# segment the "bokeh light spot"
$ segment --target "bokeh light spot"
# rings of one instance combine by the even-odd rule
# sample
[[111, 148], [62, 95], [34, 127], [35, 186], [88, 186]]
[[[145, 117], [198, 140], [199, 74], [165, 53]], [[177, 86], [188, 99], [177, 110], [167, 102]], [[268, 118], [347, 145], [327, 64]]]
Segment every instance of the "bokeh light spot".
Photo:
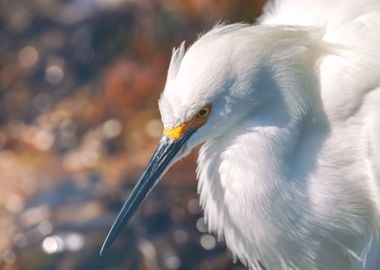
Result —
[[200, 243], [201, 245], [204, 249], [209, 250], [213, 249], [216, 245], [216, 241], [214, 237], [214, 236], [208, 234], [201, 236]]
[[49, 221], [45, 220], [41, 222], [38, 225], [38, 231], [43, 235], [47, 235], [51, 233], [53, 229], [53, 228], [52, 224]]
[[208, 231], [208, 230], [207, 226], [203, 217], [202, 217], [198, 219], [196, 223], [196, 227], [198, 231], [204, 233]]
[[122, 130], [122, 126], [120, 121], [117, 119], [111, 119], [107, 121], [106, 121], [103, 126], [103, 131], [106, 138], [111, 139], [116, 137], [120, 135]]
[[3, 261], [8, 264], [10, 264], [14, 263], [16, 259], [16, 255], [13, 250], [9, 249], [8, 249], [6, 250], [2, 253], [2, 255]]
[[60, 83], [63, 79], [64, 77], [64, 73], [61, 67], [56, 65], [50, 65], [52, 66], [48, 66], [45, 71], [45, 79], [50, 83], [56, 85]]
[[161, 136], [163, 128], [162, 129], [162, 124], [160, 120], [156, 119], [151, 119], [153, 120], [148, 121], [146, 125], [145, 126], [145, 130], [148, 136], [152, 137], [153, 138], [157, 138]]
[[20, 65], [24, 68], [30, 68], [34, 66], [37, 63], [39, 56], [38, 52], [35, 47], [31, 46], [26, 46], [20, 50], [18, 58], [19, 60]]
[[55, 139], [53, 135], [50, 131], [44, 130], [40, 130], [35, 134], [34, 138], [33, 143], [36, 148], [41, 151], [45, 151], [50, 149], [51, 148], [53, 144]]
[[55, 235], [55, 236], [46, 237], [43, 241], [42, 243], [42, 247], [45, 252], [49, 254], [51, 254], [61, 252], [64, 248], [64, 243], [61, 237]]
[[18, 233], [14, 235], [13, 240], [14, 245], [17, 247], [23, 248], [27, 246], [28, 242], [24, 234], [22, 233]]
[[178, 229], [176, 230], [175, 230], [173, 234], [174, 240], [176, 243], [180, 244], [184, 244], [188, 240], [189, 236], [187, 232], [184, 230]]
[[202, 210], [199, 204], [199, 203], [198, 199], [194, 198], [194, 199], [189, 200], [187, 204], [187, 208], [189, 212], [193, 214], [197, 214], [201, 213]]
[[178, 269], [180, 267], [181, 263], [181, 262], [180, 258], [174, 255], [170, 255], [166, 257], [165, 258], [165, 264], [168, 269]]
[[23, 200], [21, 196], [17, 194], [10, 194], [6, 200], [5, 205], [6, 208], [9, 212], [16, 213], [20, 212], [23, 208], [24, 204]]
[[34, 104], [35, 108], [41, 112], [45, 112], [49, 110], [51, 106], [52, 102], [52, 98], [50, 94], [46, 93], [42, 92], [44, 93], [39, 93], [34, 99]]
[[77, 251], [81, 249], [84, 245], [84, 240], [83, 236], [77, 233], [70, 233], [65, 240], [65, 244], [67, 249], [70, 251]]

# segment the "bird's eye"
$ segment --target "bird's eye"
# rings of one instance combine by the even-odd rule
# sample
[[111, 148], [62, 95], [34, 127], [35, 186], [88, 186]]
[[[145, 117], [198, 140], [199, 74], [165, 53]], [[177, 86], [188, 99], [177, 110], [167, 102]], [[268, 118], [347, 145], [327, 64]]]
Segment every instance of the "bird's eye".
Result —
[[199, 112], [198, 110], [197, 116], [201, 118], [203, 118], [207, 116], [209, 115], [207, 114], [209, 114], [211, 110], [210, 106], [206, 105], [208, 106], [203, 107]]

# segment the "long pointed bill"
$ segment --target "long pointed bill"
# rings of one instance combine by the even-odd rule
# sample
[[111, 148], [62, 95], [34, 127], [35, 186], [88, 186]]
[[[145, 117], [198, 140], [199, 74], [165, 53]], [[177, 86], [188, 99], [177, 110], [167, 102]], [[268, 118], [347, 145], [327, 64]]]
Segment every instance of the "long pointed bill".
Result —
[[109, 248], [120, 232], [148, 195], [153, 188], [158, 182], [169, 167], [174, 163], [176, 155], [183, 147], [183, 146], [190, 136], [194, 133], [195, 129], [190, 128], [177, 139], [171, 141], [165, 134], [161, 139], [158, 146], [148, 164], [145, 170], [132, 191], [129, 197], [123, 206], [112, 226], [104, 242], [99, 255], [103, 255]]

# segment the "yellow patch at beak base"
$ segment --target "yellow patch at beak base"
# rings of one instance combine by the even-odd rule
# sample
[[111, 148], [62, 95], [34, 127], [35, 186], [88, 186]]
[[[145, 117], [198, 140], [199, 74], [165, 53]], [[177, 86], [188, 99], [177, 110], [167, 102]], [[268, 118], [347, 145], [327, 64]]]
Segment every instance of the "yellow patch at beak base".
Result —
[[163, 134], [167, 136], [171, 141], [179, 139], [182, 135], [186, 132], [188, 125], [185, 124], [187, 123], [184, 123], [172, 129], [165, 129], [163, 130]]
[[[199, 112], [191, 119], [171, 129], [166, 129], [166, 127], [163, 131], [163, 135], [166, 135], [171, 141], [179, 139], [183, 134], [191, 128], [199, 129], [197, 128], [199, 128], [206, 123], [208, 114], [211, 110], [211, 106], [212, 105], [208, 104]], [[204, 115], [200, 115], [200, 112], [204, 110], [206, 110], [206, 114]]]

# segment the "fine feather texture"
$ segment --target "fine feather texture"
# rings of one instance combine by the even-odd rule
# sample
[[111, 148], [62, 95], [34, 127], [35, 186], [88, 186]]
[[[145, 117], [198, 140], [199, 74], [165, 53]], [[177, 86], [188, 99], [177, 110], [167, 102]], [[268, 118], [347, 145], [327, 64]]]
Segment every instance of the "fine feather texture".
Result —
[[380, 4], [376, 0], [356, 1], [328, 1], [282, 0], [268, 5], [259, 25], [251, 26], [245, 24], [219, 25], [201, 37], [185, 52], [184, 44], [174, 52], [168, 74], [167, 82], [159, 103], [163, 122], [166, 128], [172, 128], [192, 118], [196, 112], [206, 104], [212, 104], [212, 111], [206, 124], [191, 136], [182, 153], [187, 154], [194, 146], [204, 143], [200, 151], [197, 170], [200, 198], [210, 230], [225, 238], [227, 244], [235, 256], [252, 269], [260, 269], [259, 261], [269, 270], [378, 270], [380, 252], [378, 234], [380, 219], [380, 52]]

